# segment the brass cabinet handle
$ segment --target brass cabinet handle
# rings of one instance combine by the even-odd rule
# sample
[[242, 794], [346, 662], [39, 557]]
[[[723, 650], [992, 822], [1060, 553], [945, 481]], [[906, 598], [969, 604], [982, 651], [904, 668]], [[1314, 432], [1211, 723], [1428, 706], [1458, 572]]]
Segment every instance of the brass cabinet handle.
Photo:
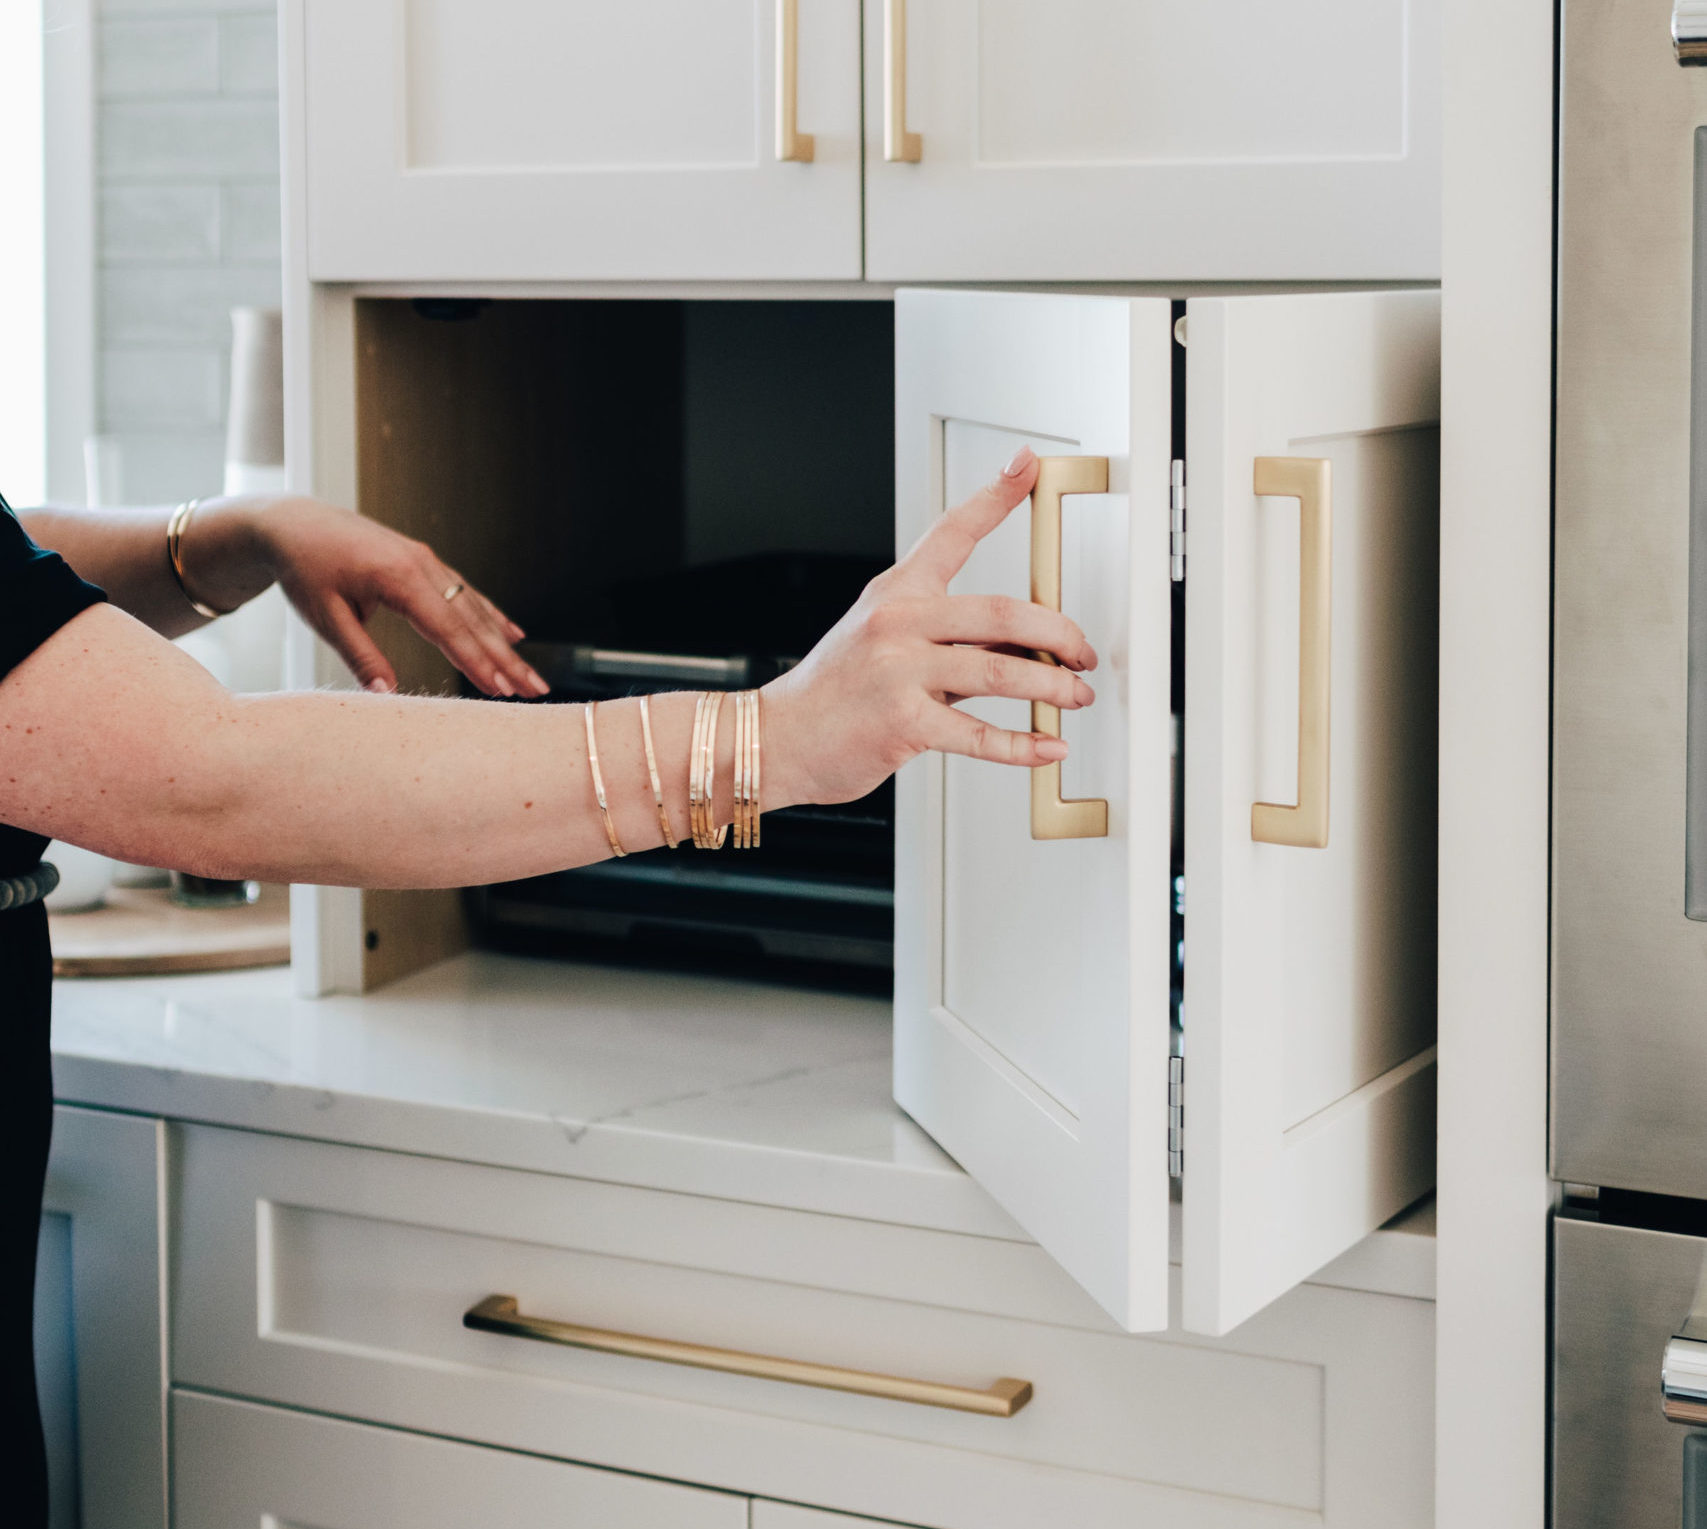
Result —
[[[1058, 611], [1062, 608], [1062, 499], [1065, 494], [1107, 493], [1109, 468], [1107, 457], [1041, 457], [1032, 496], [1031, 541], [1031, 601]], [[1106, 837], [1108, 833], [1108, 802], [1103, 799], [1064, 800], [1061, 793], [1061, 763], [1056, 762], [1031, 770], [1031, 837], [1035, 840]], [[1062, 736], [1060, 708], [1035, 700], [1032, 704], [1032, 730], [1054, 738]], [[1052, 655], [1040, 652], [1036, 656], [1047, 663], [1057, 662]]]
[[776, 159], [780, 162], [812, 162], [815, 154], [815, 137], [798, 131], [798, 0], [776, 0]]
[[1298, 498], [1300, 509], [1300, 646], [1297, 805], [1255, 802], [1251, 816], [1251, 835], [1255, 841], [1304, 848], [1326, 848], [1329, 827], [1331, 654], [1331, 463], [1325, 458], [1256, 458], [1252, 483], [1257, 496]]
[[885, 0], [884, 44], [885, 66], [885, 108], [884, 157], [886, 161], [918, 163], [922, 158], [922, 137], [907, 130], [906, 15], [906, 0]]
[[493, 1294], [475, 1304], [462, 1317], [466, 1328], [596, 1351], [1004, 1418], [1013, 1416], [1032, 1399], [1032, 1387], [1029, 1381], [1002, 1378], [985, 1389], [960, 1387], [583, 1326], [521, 1314], [514, 1296]]

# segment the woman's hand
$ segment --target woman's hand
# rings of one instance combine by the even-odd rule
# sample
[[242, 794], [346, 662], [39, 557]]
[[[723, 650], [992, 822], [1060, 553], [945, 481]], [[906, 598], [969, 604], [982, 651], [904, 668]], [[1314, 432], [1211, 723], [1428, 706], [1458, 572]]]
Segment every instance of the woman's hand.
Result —
[[[1038, 469], [1034, 453], [1023, 447], [994, 482], [941, 518], [902, 561], [869, 584], [859, 600], [798, 667], [766, 687], [766, 800], [837, 803], [863, 796], [915, 755], [931, 749], [1030, 768], [1065, 758], [1066, 744], [1038, 733], [1005, 731], [952, 708], [956, 701], [978, 695], [1044, 701], [1070, 710], [1092, 704], [1094, 692], [1074, 671], [1093, 670], [1098, 660], [1079, 627], [1057, 611], [1006, 596], [950, 595], [946, 589], [978, 543], [1030, 493]], [[1019, 654], [1039, 651], [1052, 654], [1064, 668]]]
[[436, 556], [431, 548], [357, 514], [306, 497], [275, 500], [254, 513], [254, 532], [260, 557], [300, 614], [337, 651], [366, 690], [395, 691], [396, 673], [364, 629], [366, 621], [381, 605], [403, 615], [420, 635], [435, 644], [458, 669], [486, 694], [540, 696], [549, 686], [513, 649], [523, 630]]

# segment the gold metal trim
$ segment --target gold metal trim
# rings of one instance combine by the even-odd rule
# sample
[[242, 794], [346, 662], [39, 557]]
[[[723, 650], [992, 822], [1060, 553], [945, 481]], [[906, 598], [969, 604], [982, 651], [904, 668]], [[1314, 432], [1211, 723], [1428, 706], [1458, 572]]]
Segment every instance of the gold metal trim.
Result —
[[491, 1294], [464, 1313], [464, 1327], [595, 1351], [1003, 1418], [1013, 1416], [1032, 1399], [1031, 1382], [1003, 1377], [984, 1389], [960, 1387], [583, 1326], [521, 1314], [514, 1296]]
[[798, 0], [776, 0], [776, 138], [775, 155], [779, 162], [813, 162], [815, 154], [815, 137], [798, 131]]
[[907, 131], [906, 0], [885, 0], [884, 38], [885, 94], [884, 157], [886, 161], [916, 163], [922, 160], [922, 135]]
[[1300, 506], [1300, 629], [1297, 805], [1257, 802], [1251, 809], [1252, 840], [1286, 846], [1321, 849], [1327, 847], [1329, 822], [1331, 661], [1331, 578], [1332, 564], [1331, 465], [1327, 458], [1256, 458], [1252, 483], [1256, 496], [1297, 498]]
[[[1107, 493], [1109, 469], [1107, 457], [1075, 456], [1041, 457], [1032, 497], [1031, 542], [1031, 601], [1059, 611], [1062, 604], [1062, 497], [1066, 494]], [[1061, 793], [1061, 764], [1057, 762], [1034, 768], [1031, 773], [1031, 837], [1035, 840], [1106, 837], [1108, 833], [1108, 802], [1103, 799], [1064, 800]], [[1032, 702], [1032, 730], [1058, 739], [1061, 735], [1060, 708], [1036, 701]], [[1051, 654], [1039, 652], [1036, 656], [1047, 663], [1057, 662]]]

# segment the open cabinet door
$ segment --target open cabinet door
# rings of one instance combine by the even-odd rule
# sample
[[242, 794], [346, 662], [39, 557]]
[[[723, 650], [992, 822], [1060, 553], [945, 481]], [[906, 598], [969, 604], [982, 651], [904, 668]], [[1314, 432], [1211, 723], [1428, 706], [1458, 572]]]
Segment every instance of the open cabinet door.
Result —
[[[1120, 1323], [1135, 1331], [1167, 1326], [1170, 760], [1169, 651], [1170, 306], [1165, 300], [953, 292], [900, 292], [896, 302], [897, 491], [899, 544], [904, 551], [941, 513], [993, 477], [1022, 443], [1048, 458], [1095, 459], [1065, 471], [1076, 486], [1060, 497], [1062, 603], [1099, 652], [1095, 706], [1063, 718], [1071, 756], [1060, 769], [1060, 798], [1107, 802], [1105, 832], [1094, 809], [1053, 814], [1053, 772], [1038, 771], [1042, 831], [1063, 816], [1076, 837], [1034, 838], [1033, 772], [929, 754], [901, 771], [897, 805], [895, 1097]], [[1030, 596], [1034, 507], [1022, 505], [974, 554], [952, 590]], [[1030, 727], [1026, 704], [996, 700], [969, 708], [1004, 728]], [[1085, 491], [1106, 461], [1107, 492]]]
[[1187, 463], [1183, 1326], [1207, 1334], [1228, 1331], [1427, 1191], [1434, 1182], [1434, 1064], [1438, 369], [1438, 293], [1390, 292], [1198, 299], [1188, 303]]

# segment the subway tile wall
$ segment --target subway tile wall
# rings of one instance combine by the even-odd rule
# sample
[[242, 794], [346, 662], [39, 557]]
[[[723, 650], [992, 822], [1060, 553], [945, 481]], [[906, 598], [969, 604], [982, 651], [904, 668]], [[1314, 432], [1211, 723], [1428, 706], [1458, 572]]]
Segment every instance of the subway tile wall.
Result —
[[222, 482], [231, 306], [278, 303], [280, 292], [276, 6], [255, 0], [98, 0], [97, 58], [98, 382], [99, 429], [121, 442], [125, 496], [133, 502], [169, 502], [218, 492]]

